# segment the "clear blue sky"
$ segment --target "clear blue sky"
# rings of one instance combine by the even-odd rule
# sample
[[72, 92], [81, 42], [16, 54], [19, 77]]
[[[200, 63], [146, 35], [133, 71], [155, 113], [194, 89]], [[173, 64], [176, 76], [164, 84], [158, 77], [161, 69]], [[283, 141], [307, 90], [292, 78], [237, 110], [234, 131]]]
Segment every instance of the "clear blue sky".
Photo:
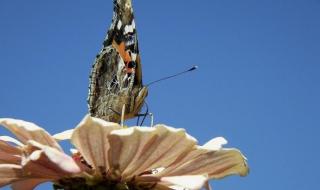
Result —
[[[319, 189], [320, 155], [319, 151], [320, 117], [320, 0], [270, 0], [266, 1], [248, 0], [200, 0], [196, 1], [176, 0], [146, 1], [134, 0], [134, 6], [143, 66], [144, 83], [148, 83], [165, 75], [172, 74], [196, 64], [200, 67], [198, 71], [172, 80], [160, 83], [150, 88], [148, 102], [151, 110], [155, 115], [155, 122], [186, 128], [188, 132], [197, 138], [201, 144], [217, 136], [223, 136], [229, 140], [228, 146], [240, 148], [248, 158], [251, 169], [251, 174], [247, 178], [233, 177], [211, 183], [216, 190], [264, 190], [277, 189], [306, 190]], [[52, 134], [75, 126], [87, 112], [86, 102], [89, 72], [95, 56], [100, 49], [106, 30], [110, 25], [112, 14], [112, 0], [58, 0], [54, 1], [32, 0], [0, 0], [0, 117], [14, 117], [34, 122], [48, 130]], [[42, 185], [38, 190], [47, 189], [48, 185]], [[1, 128], [1, 134], [6, 134]]]

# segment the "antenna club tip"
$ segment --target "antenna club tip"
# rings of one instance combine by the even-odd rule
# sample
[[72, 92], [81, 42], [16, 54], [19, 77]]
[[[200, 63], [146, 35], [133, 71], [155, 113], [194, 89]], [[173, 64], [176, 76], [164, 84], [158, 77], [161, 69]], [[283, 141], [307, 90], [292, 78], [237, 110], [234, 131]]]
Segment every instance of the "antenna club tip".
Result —
[[198, 69], [198, 66], [196, 65], [194, 66], [193, 67], [188, 70], [191, 71]]

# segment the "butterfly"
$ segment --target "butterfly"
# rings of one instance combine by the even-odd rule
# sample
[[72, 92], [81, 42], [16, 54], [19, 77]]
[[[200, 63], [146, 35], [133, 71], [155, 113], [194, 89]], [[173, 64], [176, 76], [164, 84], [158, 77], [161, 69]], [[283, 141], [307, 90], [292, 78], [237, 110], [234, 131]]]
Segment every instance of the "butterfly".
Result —
[[139, 53], [137, 34], [132, 5], [132, 0], [114, 0], [114, 6], [112, 23], [105, 38], [102, 49], [96, 58], [91, 70], [88, 100], [88, 105], [91, 116], [97, 117], [108, 121], [120, 123], [123, 109], [124, 106], [124, 119], [129, 119], [138, 115], [143, 105], [148, 94], [148, 90], [146, 86], [143, 86], [142, 79], [142, 74], [141, 61]]

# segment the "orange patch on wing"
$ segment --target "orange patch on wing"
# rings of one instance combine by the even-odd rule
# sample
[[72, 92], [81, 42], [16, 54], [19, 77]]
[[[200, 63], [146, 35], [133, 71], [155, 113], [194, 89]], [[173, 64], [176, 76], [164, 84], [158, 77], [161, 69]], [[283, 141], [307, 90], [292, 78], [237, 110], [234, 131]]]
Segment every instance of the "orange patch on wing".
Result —
[[112, 44], [115, 49], [117, 50], [124, 62], [126, 67], [126, 71], [127, 73], [131, 73], [135, 70], [132, 68], [128, 68], [128, 63], [133, 60], [132, 59], [128, 51], [125, 50], [125, 44], [126, 43], [122, 42], [118, 45], [114, 39], [112, 43]]
[[115, 49], [117, 49], [118, 52], [124, 61], [126, 63], [130, 62], [132, 60], [129, 54], [125, 49], [125, 44], [126, 43], [122, 42], [118, 45], [114, 40], [112, 44]]

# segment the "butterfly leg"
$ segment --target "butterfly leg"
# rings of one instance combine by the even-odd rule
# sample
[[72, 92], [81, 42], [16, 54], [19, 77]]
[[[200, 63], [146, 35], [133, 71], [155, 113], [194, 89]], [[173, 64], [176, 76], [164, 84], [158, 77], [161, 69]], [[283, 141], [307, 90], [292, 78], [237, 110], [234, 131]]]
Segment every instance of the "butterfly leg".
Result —
[[[149, 126], [153, 127], [154, 116], [153, 113], [148, 112], [141, 114], [137, 114], [136, 116], [138, 117], [137, 124], [139, 126], [141, 126], [142, 126], [147, 116], [150, 116], [150, 119], [151, 125]], [[143, 117], [143, 119], [140, 123], [140, 125], [139, 124], [139, 118], [142, 117]]]
[[[143, 101], [143, 104], [146, 105], [146, 112], [143, 114], [139, 114], [135, 115], [138, 116], [137, 122], [137, 126], [138, 125], [141, 126], [142, 126], [146, 117], [149, 112], [149, 108], [147, 103], [145, 102], [147, 101]], [[144, 117], [143, 118], [141, 122], [140, 125], [139, 124], [140, 117]]]
[[[150, 126], [153, 127], [153, 124], [154, 118], [153, 114], [149, 112], [149, 108], [147, 103], [144, 101], [145, 106], [146, 104], [146, 109], [147, 109], [145, 113], [135, 115], [138, 117], [137, 121], [137, 125], [141, 126], [142, 126], [147, 116], [150, 116], [151, 124]], [[141, 122], [140, 125], [139, 125], [140, 117], [144, 117], [143, 118]]]
[[139, 117], [137, 119], [136, 126], [140, 125], [139, 124], [140, 119], [140, 115], [138, 113], [137, 117]]

